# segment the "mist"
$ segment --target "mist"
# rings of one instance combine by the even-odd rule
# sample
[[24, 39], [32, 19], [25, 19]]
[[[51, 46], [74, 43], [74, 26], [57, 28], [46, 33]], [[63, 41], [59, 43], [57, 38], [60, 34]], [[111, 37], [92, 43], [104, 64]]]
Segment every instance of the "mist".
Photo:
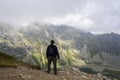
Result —
[[95, 33], [95, 34], [112, 32], [119, 33], [120, 33], [120, 10], [119, 12], [120, 5], [120, 1], [118, 0], [79, 0], [40, 0], [4, 0], [0, 0], [0, 22], [25, 26], [33, 22], [38, 22], [47, 24], [62, 25], [67, 25], [75, 27], [80, 29], [84, 31]]

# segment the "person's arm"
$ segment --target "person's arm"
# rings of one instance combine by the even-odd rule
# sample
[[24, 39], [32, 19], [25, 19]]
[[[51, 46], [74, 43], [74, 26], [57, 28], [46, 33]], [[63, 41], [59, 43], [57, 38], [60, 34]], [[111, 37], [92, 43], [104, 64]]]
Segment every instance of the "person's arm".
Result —
[[46, 52], [46, 56], [48, 59], [48, 50], [49, 46], [48, 45]]
[[59, 53], [57, 47], [56, 48], [57, 58], [60, 59]]

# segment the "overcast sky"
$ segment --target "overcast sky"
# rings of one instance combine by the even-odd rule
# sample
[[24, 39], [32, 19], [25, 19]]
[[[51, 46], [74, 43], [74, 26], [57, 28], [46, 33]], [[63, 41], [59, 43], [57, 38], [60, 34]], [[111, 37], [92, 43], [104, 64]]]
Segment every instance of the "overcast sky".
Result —
[[81, 29], [81, 30], [88, 31], [96, 33], [107, 32], [113, 32], [120, 33], [120, 0], [0, 0], [0, 22], [14, 23], [21, 24], [26, 24], [33, 21], [34, 23], [35, 21], [46, 22], [56, 24], [64, 24], [74, 26]]

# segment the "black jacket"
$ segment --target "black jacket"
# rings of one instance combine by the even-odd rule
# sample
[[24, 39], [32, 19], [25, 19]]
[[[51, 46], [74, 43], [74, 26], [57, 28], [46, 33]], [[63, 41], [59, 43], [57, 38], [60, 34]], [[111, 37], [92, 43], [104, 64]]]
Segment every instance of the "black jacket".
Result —
[[[46, 55], [47, 59], [50, 55], [50, 57], [57, 57], [59, 60], [59, 53], [57, 47], [54, 45], [49, 45], [47, 48]], [[53, 51], [54, 52], [50, 52], [51, 48]]]

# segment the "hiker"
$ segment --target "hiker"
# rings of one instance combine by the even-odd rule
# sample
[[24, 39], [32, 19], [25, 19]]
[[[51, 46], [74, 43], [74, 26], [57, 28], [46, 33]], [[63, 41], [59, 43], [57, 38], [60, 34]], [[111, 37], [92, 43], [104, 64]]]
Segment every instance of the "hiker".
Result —
[[51, 40], [50, 43], [52, 44], [48, 45], [46, 53], [46, 56], [48, 60], [48, 69], [47, 73], [49, 74], [51, 69], [51, 62], [53, 62], [54, 68], [54, 75], [57, 75], [57, 59], [59, 59], [59, 53], [57, 48], [54, 44], [54, 40]]

